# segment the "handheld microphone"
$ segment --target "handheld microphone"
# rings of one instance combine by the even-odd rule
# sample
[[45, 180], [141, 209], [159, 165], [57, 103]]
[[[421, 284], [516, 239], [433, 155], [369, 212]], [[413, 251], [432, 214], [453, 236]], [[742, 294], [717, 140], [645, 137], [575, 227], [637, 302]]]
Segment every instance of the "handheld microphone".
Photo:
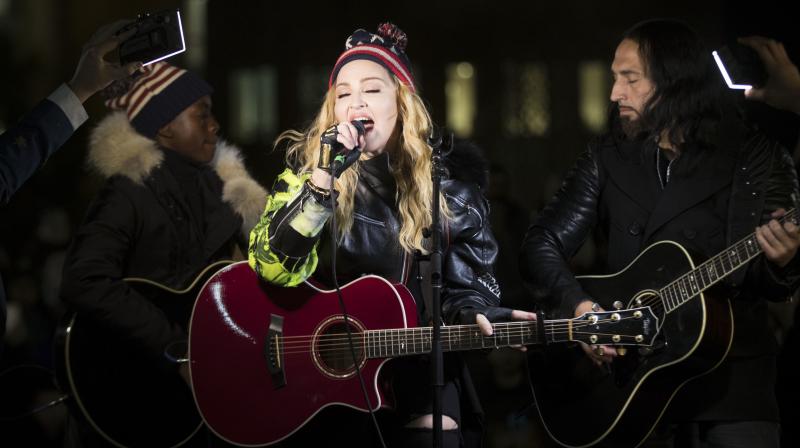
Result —
[[[322, 135], [321, 140], [323, 144], [327, 144], [333, 147], [339, 147], [342, 145], [336, 139], [338, 132], [335, 126], [332, 126], [326, 133]], [[356, 129], [359, 137], [365, 135], [366, 131], [363, 123], [359, 120], [354, 120], [350, 122]], [[358, 140], [354, 149], [360, 149], [358, 146]]]
[[358, 120], [354, 120], [350, 123], [356, 128], [359, 137], [365, 135], [366, 131], [365, 127], [362, 121]]
[[[338, 174], [342, 167], [348, 167], [360, 157], [360, 147], [358, 141], [361, 136], [365, 135], [366, 131], [364, 124], [359, 120], [353, 120], [350, 122], [356, 129], [358, 134], [357, 138], [356, 145], [353, 149], [347, 152], [342, 152], [336, 155], [333, 161], [333, 172]], [[342, 145], [337, 140], [335, 145]]]

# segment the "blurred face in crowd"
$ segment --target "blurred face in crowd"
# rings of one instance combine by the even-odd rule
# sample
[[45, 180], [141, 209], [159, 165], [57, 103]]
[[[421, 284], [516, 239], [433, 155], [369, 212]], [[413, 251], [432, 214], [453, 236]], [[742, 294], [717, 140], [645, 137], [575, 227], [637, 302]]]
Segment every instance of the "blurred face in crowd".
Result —
[[160, 144], [180, 154], [184, 157], [196, 163], [208, 163], [213, 159], [216, 147], [219, 124], [211, 111], [212, 102], [210, 96], [206, 95], [188, 107], [160, 130], [157, 137]]
[[361, 120], [366, 130], [364, 147], [362, 151], [368, 154], [378, 154], [384, 151], [397, 126], [398, 117], [397, 96], [397, 87], [389, 72], [379, 64], [368, 60], [358, 59], [345, 64], [339, 71], [334, 88], [336, 97], [334, 111], [337, 122]]

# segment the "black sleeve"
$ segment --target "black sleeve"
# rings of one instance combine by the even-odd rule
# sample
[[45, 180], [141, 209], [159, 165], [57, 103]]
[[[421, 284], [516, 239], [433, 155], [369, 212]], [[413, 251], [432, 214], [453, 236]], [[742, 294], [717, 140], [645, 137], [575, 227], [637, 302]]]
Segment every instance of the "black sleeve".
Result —
[[498, 307], [500, 303], [500, 288], [494, 276], [494, 266], [498, 253], [498, 245], [490, 227], [488, 202], [476, 185], [455, 181], [451, 181], [457, 186], [444, 193], [452, 216], [448, 222], [450, 240], [443, 257], [443, 280], [442, 315], [447, 323], [471, 324], [475, 322], [475, 313], [483, 313], [491, 322], [510, 317], [510, 310]]
[[119, 184], [130, 181], [118, 179], [116, 183], [110, 181], [94, 200], [83, 223], [79, 229], [66, 257], [62, 282], [61, 297], [74, 310], [86, 316], [93, 322], [106, 329], [163, 366], [171, 365], [163, 355], [165, 349], [172, 342], [186, 338], [180, 325], [171, 323], [163, 311], [123, 281], [128, 255], [137, 242], [137, 213], [146, 211], [138, 210], [132, 199]]
[[[754, 260], [748, 270], [743, 287], [754, 297], [761, 297], [774, 301], [783, 301], [788, 299], [800, 285], [800, 258], [797, 254], [786, 266], [780, 267], [770, 262], [763, 254]], [[800, 199], [797, 176], [794, 164], [788, 152], [776, 144], [772, 149], [773, 155], [773, 167], [767, 180], [764, 192], [764, 208], [761, 220], [762, 225], [771, 219], [771, 213], [780, 208], [787, 210], [794, 208], [793, 197]]]
[[74, 131], [69, 120], [62, 110], [54, 103], [48, 100], [43, 100], [16, 125], [0, 135], [0, 204], [7, 203], [10, 198], [35, 171], [72, 135]]
[[537, 305], [570, 317], [579, 303], [590, 298], [583, 290], [568, 267], [568, 261], [580, 248], [591, 233], [597, 221], [600, 186], [600, 177], [595, 150], [589, 149], [581, 155], [565, 179], [556, 195], [537, 217], [526, 233], [521, 250], [520, 259], [520, 267], [522, 278], [532, 290]]

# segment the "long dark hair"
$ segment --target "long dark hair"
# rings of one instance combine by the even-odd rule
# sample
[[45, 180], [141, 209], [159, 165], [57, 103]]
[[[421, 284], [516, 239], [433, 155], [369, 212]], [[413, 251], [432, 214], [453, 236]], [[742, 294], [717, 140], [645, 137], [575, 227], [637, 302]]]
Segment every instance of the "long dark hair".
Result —
[[[722, 117], [722, 80], [716, 71], [711, 55], [697, 34], [683, 22], [666, 19], [655, 19], [638, 23], [624, 33], [623, 39], [630, 39], [638, 44], [640, 56], [648, 76], [655, 85], [654, 93], [644, 106], [641, 118], [646, 137], [659, 138], [665, 130], [671, 143], [679, 146], [682, 151], [691, 143], [704, 147], [710, 145], [714, 138], [716, 125]], [[613, 129], [619, 129], [619, 117], [614, 106], [611, 112]]]

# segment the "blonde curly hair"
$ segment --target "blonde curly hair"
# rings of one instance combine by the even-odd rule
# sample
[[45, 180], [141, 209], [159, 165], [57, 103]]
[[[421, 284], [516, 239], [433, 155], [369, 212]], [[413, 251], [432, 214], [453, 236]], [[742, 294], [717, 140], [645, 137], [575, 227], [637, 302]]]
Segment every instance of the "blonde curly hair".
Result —
[[[419, 250], [424, 253], [430, 252], [424, 244], [423, 230], [431, 226], [432, 220], [431, 214], [433, 193], [431, 174], [431, 147], [426, 143], [432, 128], [432, 120], [422, 100], [411, 88], [400, 82], [396, 76], [392, 76], [396, 87], [398, 115], [395, 132], [397, 140], [390, 154], [390, 167], [397, 186], [397, 203], [401, 224], [398, 243], [408, 252]], [[326, 94], [320, 111], [310, 126], [303, 132], [288, 130], [279, 135], [275, 142], [276, 147], [283, 141], [289, 141], [286, 157], [287, 163], [296, 165], [299, 172], [311, 172], [317, 165], [319, 157], [320, 139], [323, 132], [336, 122], [334, 110], [336, 99], [335, 89], [331, 87]], [[335, 187], [339, 192], [336, 214], [339, 234], [343, 235], [352, 228], [353, 220], [354, 197], [359, 175], [359, 161], [352, 168], [345, 170], [335, 182]], [[450, 217], [450, 211], [440, 193], [440, 209], [444, 220]], [[361, 161], [369, 156], [362, 154]]]

